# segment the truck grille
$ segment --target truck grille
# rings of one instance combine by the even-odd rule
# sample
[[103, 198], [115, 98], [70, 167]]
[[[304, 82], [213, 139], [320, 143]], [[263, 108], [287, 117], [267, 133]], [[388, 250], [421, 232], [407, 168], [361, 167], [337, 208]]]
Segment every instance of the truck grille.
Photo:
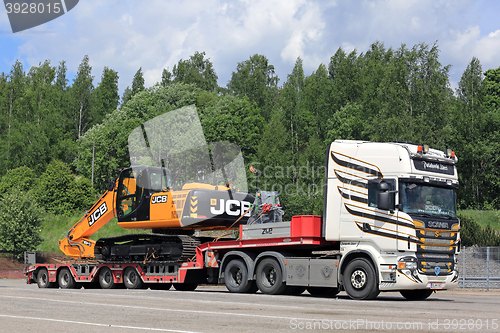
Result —
[[426, 228], [424, 222], [418, 221], [414, 221], [417, 228], [416, 233], [417, 236], [422, 243], [417, 245], [417, 250], [418, 268], [421, 273], [427, 275], [448, 275], [452, 273], [454, 269], [454, 254], [457, 246], [458, 228], [458, 224], [452, 225], [450, 229], [446, 230]]

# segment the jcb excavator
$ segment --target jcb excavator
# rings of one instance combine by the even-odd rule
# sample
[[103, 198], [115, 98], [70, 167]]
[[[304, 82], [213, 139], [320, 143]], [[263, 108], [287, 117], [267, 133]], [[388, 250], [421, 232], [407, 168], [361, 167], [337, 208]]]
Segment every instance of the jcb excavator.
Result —
[[[162, 114], [137, 127], [128, 137], [131, 167], [121, 170], [118, 178], [109, 185], [107, 191], [69, 231], [66, 238], [59, 240], [59, 246], [63, 253], [73, 258], [94, 258], [102, 262], [139, 262], [145, 259], [163, 262], [178, 262], [192, 257], [199, 242], [193, 235], [194, 230], [225, 229], [245, 223], [250, 215], [250, 207], [255, 198], [246, 193], [246, 176], [241, 152], [237, 146], [229, 143], [217, 143], [207, 144], [195, 106], [190, 106]], [[93, 234], [116, 216], [118, 220], [118, 225], [127, 229], [152, 229], [151, 233], [120, 236], [100, 239], [96, 242], [89, 238]]]
[[[250, 215], [249, 209], [255, 198], [247, 193], [236, 192], [226, 185], [217, 186], [201, 183], [192, 183], [184, 185], [179, 191], [170, 189], [168, 170], [160, 167], [144, 166], [135, 166], [121, 171], [117, 180], [110, 183], [107, 190], [82, 218], [69, 231], [67, 237], [59, 241], [59, 247], [66, 255], [76, 259], [93, 258], [103, 262], [114, 261], [143, 261], [146, 256], [157, 261], [170, 262], [183, 261], [193, 256], [198, 242], [196, 238], [191, 236], [194, 230], [222, 229], [245, 223]], [[118, 225], [127, 229], [152, 229], [152, 233], [120, 236], [100, 239], [96, 242], [89, 237], [116, 216], [118, 220]]]

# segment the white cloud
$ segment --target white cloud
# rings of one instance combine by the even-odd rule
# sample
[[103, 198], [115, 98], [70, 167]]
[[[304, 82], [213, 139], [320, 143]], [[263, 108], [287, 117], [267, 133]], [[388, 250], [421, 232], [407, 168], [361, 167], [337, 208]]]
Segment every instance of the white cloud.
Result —
[[[500, 29], [489, 33], [482, 33], [479, 26], [474, 26], [463, 32], [459, 31], [455, 33], [453, 38], [443, 43], [442, 48], [443, 50], [442, 55], [457, 67], [461, 75], [473, 57], [478, 58], [484, 71], [491, 68], [498, 68], [500, 65]], [[457, 72], [456, 82], [458, 82], [460, 78]]]
[[[16, 34], [9, 39], [11, 45], [17, 43], [18, 58], [27, 60], [28, 67], [50, 58], [55, 66], [60, 60], [66, 60], [69, 71], [75, 72], [84, 55], [89, 54], [94, 76], [99, 81], [104, 65], [119, 72], [121, 91], [131, 83], [134, 73], [142, 66], [147, 87], [158, 82], [163, 68], [171, 69], [181, 59], [188, 59], [195, 51], [206, 52], [206, 57], [210, 58], [219, 77], [219, 84], [224, 85], [239, 62], [244, 61], [256, 53], [265, 55], [275, 67], [282, 84], [291, 71], [297, 57], [302, 57], [306, 75], [317, 69], [321, 62], [326, 63], [340, 46], [347, 52], [357, 49], [358, 53], [365, 52], [374, 41], [382, 41], [386, 47], [398, 48], [403, 42], [410, 47], [420, 42], [431, 44], [438, 40], [441, 53], [440, 62], [445, 65], [452, 64], [462, 72], [472, 56], [479, 57], [485, 69], [500, 66], [500, 30], [482, 31], [480, 17], [475, 8], [475, 0], [442, 1], [438, 0], [369, 0], [347, 1], [293, 0], [187, 0], [183, 1], [163, 0], [137, 1], [131, 0], [79, 1], [73, 10], [59, 18], [33, 30], [32, 34]], [[8, 27], [7, 14], [0, 14], [0, 27]], [[54, 31], [42, 35], [36, 31]]]

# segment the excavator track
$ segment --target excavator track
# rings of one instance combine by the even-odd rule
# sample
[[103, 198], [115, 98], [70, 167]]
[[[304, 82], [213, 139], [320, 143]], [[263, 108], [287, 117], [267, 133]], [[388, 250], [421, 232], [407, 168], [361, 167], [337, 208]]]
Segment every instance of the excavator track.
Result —
[[99, 239], [96, 243], [95, 249], [95, 256], [98, 261], [102, 263], [139, 263], [143, 264], [150, 263], [179, 263], [188, 261], [196, 255], [196, 248], [201, 242], [195, 237], [184, 235], [169, 235], [150, 233], [146, 233], [104, 238]]

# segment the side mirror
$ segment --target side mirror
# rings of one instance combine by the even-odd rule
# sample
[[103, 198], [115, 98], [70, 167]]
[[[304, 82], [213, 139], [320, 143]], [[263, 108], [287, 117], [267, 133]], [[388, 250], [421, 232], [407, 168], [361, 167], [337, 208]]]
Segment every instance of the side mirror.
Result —
[[383, 210], [394, 210], [394, 204], [391, 205], [391, 194], [388, 190], [384, 192], [378, 192], [377, 195], [377, 208]]
[[390, 191], [390, 187], [388, 183], [384, 181], [382, 181], [378, 184], [377, 189], [378, 189], [377, 196], [377, 208], [381, 210], [392, 211], [396, 210], [395, 209], [395, 192], [397, 191]]

